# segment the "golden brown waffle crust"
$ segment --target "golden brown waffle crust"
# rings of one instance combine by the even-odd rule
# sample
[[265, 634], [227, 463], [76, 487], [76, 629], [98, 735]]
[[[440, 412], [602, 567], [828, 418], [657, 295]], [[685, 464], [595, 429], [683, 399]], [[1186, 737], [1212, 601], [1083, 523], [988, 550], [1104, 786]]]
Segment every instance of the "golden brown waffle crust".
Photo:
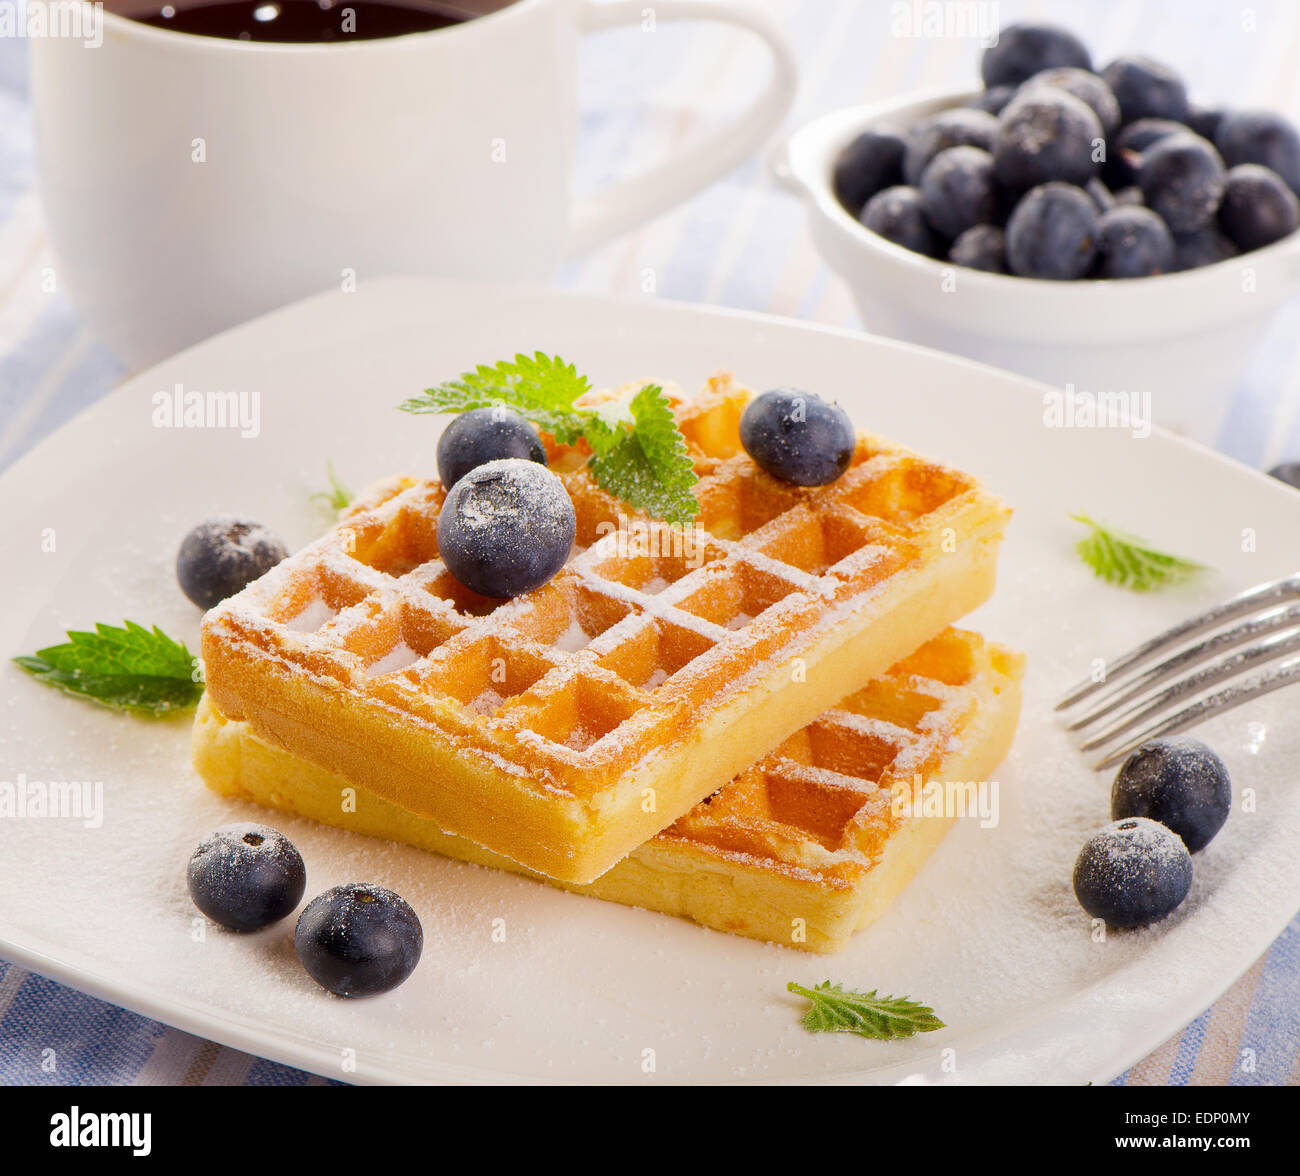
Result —
[[972, 633], [950, 629], [814, 722], [589, 885], [560, 884], [462, 838], [443, 833], [435, 824], [257, 737], [248, 722], [230, 721], [205, 697], [193, 732], [195, 767], [217, 792], [477, 864], [520, 873], [584, 895], [691, 919], [708, 927], [813, 952], [834, 952], [887, 909], [953, 824], [954, 819], [895, 810], [893, 790], [923, 781], [988, 781], [1011, 745], [1020, 707], [1023, 657]]
[[723, 375], [676, 411], [699, 477], [701, 567], [679, 549], [666, 555], [627, 550], [625, 506], [598, 489], [566, 449], [552, 448], [552, 463], [570, 491], [579, 523], [576, 553], [551, 583], [505, 604], [486, 601], [456, 584], [437, 557], [436, 518], [445, 494], [437, 482], [396, 478], [369, 493], [325, 535], [204, 617], [201, 646], [208, 691], [223, 716], [248, 722], [259, 736], [539, 873], [569, 882], [588, 883], [829, 707], [986, 599], [993, 589], [996, 553], [1009, 512], [975, 480], [878, 438], [860, 436], [850, 470], [832, 486], [805, 490], [772, 480], [739, 451], [738, 421], [748, 394]]

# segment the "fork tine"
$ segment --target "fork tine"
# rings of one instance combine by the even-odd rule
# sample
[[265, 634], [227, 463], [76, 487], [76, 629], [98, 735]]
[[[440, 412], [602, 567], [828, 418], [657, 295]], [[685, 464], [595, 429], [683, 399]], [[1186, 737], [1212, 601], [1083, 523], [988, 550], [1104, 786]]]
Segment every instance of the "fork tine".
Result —
[[1300, 597], [1300, 575], [1293, 575], [1257, 586], [1164, 631], [1125, 654], [1108, 667], [1105, 678], [1100, 681], [1085, 679], [1069, 691], [1056, 706], [1056, 710], [1064, 710], [1101, 689], [1116, 675], [1145, 664], [1163, 651], [1199, 634], [1219, 626], [1228, 620]]
[[1169, 705], [1184, 698], [1193, 697], [1215, 683], [1237, 676], [1244, 670], [1262, 662], [1272, 661], [1282, 655], [1300, 649], [1300, 631], [1289, 631], [1274, 636], [1260, 643], [1177, 681], [1157, 694], [1141, 700], [1105, 729], [1081, 745], [1081, 751], [1091, 751], [1102, 747], [1147, 719], [1167, 709]]
[[1198, 701], [1185, 709], [1148, 728], [1095, 765], [1095, 770], [1102, 770], [1118, 764], [1141, 745], [1151, 739], [1185, 730], [1212, 716], [1226, 712], [1254, 699], [1300, 681], [1300, 657], [1293, 657], [1270, 669]]
[[1256, 637], [1300, 624], [1300, 604], [1282, 608], [1275, 608], [1231, 628], [1217, 633], [1196, 644], [1181, 650], [1129, 679], [1119, 681], [1114, 693], [1101, 699], [1098, 703], [1068, 724], [1066, 729], [1072, 731], [1086, 728], [1165, 681], [1176, 677], [1192, 667], [1246, 643]]

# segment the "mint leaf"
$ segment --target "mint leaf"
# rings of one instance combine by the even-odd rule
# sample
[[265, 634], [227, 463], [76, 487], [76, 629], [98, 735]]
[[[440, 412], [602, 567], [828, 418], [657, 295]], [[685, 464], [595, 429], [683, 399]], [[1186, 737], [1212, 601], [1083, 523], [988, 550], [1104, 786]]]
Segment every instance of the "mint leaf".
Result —
[[182, 643], [175, 642], [155, 626], [150, 630], [126, 620], [123, 629], [97, 623], [94, 632], [68, 631], [68, 642], [40, 650], [33, 656], [16, 657], [14, 661], [38, 680], [69, 693], [110, 708], [162, 716], [195, 706], [204, 691], [196, 660]]
[[425, 390], [420, 396], [409, 399], [399, 406], [402, 411], [417, 413], [463, 412], [482, 407], [505, 406], [520, 414], [564, 444], [574, 444], [582, 434], [581, 412], [573, 407], [573, 401], [591, 389], [586, 377], [579, 375], [573, 365], [539, 351], [531, 358], [521, 353], [511, 361], [503, 361], [493, 365], [481, 365], [455, 379]]
[[337, 476], [331, 461], [327, 460], [327, 471], [331, 487], [329, 491], [322, 491], [311, 495], [311, 500], [320, 502], [329, 509], [335, 512], [341, 511], [351, 503], [354, 497], [353, 492], [342, 483]]
[[887, 1040], [910, 1037], [917, 1033], [933, 1031], [945, 1027], [932, 1009], [904, 997], [878, 997], [876, 989], [864, 994], [846, 990], [827, 981], [810, 989], [793, 982], [787, 984], [787, 990], [807, 998], [812, 1003], [801, 1022], [810, 1033], [827, 1032], [850, 1033], [873, 1039]]
[[608, 492], [655, 517], [673, 523], [688, 523], [695, 517], [699, 506], [691, 489], [697, 480], [683, 437], [677, 426], [670, 404], [661, 387], [646, 384], [627, 405], [633, 425], [621, 431], [603, 453], [597, 450], [588, 467], [595, 482]]
[[493, 365], [481, 365], [455, 379], [428, 389], [398, 407], [412, 413], [456, 413], [498, 405], [510, 408], [565, 445], [585, 440], [592, 453], [586, 467], [597, 485], [641, 511], [669, 522], [686, 524], [698, 514], [698, 503], [691, 491], [697, 479], [669, 401], [658, 385], [645, 385], [629, 402], [612, 400], [581, 408], [574, 403], [590, 389], [589, 381], [563, 360], [537, 351], [531, 358], [522, 354]]
[[1097, 576], [1110, 583], [1141, 592], [1154, 590], [1186, 580], [1208, 569], [1199, 563], [1157, 550], [1140, 538], [1107, 527], [1084, 514], [1069, 516], [1088, 527], [1090, 533], [1076, 544], [1078, 554]]

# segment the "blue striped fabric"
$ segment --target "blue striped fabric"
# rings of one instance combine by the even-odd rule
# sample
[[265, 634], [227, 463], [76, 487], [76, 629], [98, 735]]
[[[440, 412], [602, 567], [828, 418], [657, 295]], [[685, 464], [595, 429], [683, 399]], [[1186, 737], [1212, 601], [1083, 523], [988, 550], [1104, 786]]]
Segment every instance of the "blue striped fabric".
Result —
[[[774, 188], [755, 159], [675, 211], [563, 269], [560, 285], [599, 292], [644, 293], [791, 315], [839, 325], [856, 324], [851, 300], [813, 250], [798, 202]], [[25, 43], [0, 39], [0, 468], [108, 391], [123, 375], [120, 363], [88, 336], [63, 294], [42, 292], [43, 273], [51, 264], [36, 199]], [[580, 78], [584, 112], [575, 186], [582, 192], [623, 177], [734, 111], [762, 74], [764, 54], [749, 41], [713, 27], [661, 25], [653, 37], [631, 32], [602, 33], [584, 46]], [[0, 962], [0, 1083], [149, 1083], [298, 1085], [325, 1080], [201, 1040]], [[1270, 106], [1300, 116], [1300, 7], [1287, 0], [1260, 0], [1247, 9], [1206, 0], [1055, 0], [1038, 3], [1001, 0], [994, 8], [1003, 24], [1027, 16], [1050, 18], [1080, 31], [1099, 59], [1138, 48], [1175, 64], [1197, 83], [1195, 96], [1209, 102]], [[791, 125], [836, 106], [974, 78], [975, 49], [969, 41], [891, 38], [888, 25], [897, 6], [871, 0], [760, 0], [788, 33], [804, 75]], [[1296, 1084], [1300, 1079], [1300, 918], [1232, 990], [1173, 1039], [1117, 1080], [1117, 1084]], [[1300, 455], [1300, 304], [1291, 304], [1280, 316], [1249, 374], [1236, 389], [1217, 448], [1259, 468]], [[1253, 13], [1257, 32], [1242, 29]]]

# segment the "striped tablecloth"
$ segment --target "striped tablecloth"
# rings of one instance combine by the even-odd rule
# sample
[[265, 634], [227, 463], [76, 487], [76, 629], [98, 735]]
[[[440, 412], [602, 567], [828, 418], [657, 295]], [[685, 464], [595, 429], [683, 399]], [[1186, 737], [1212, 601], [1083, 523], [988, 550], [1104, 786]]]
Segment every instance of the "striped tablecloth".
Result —
[[[817, 258], [797, 202], [774, 188], [757, 159], [657, 222], [568, 267], [558, 280], [568, 288], [615, 293], [646, 293], [850, 325], [856, 320], [847, 292]], [[49, 256], [35, 184], [25, 42], [0, 37], [0, 468], [115, 386], [122, 367], [91, 335], [61, 292], [45, 293]], [[749, 39], [712, 27], [661, 24], [655, 36], [611, 32], [587, 41], [582, 56], [583, 129], [576, 185], [581, 191], [624, 176], [737, 109], [762, 76], [764, 55]], [[0, 962], [0, 1083], [311, 1084], [324, 1080], [180, 1032]], [[1300, 120], [1300, 6], [1289, 0], [1258, 0], [1247, 8], [1212, 0], [1098, 0], [1031, 3], [1003, 0], [991, 5], [1003, 24], [1027, 16], [1053, 19], [1078, 31], [1102, 60], [1122, 51], [1145, 51], [1182, 69], [1202, 101], [1277, 108]], [[787, 32], [801, 61], [802, 85], [791, 125], [836, 106], [974, 78], [977, 49], [971, 41], [893, 37], [890, 24], [903, 5], [877, 0], [761, 0]], [[1298, 918], [1241, 980], [1209, 1010], [1119, 1080], [1123, 1084], [1300, 1084], [1300, 922]], [[1263, 468], [1300, 453], [1300, 299], [1284, 310], [1251, 371], [1236, 390], [1216, 447], [1247, 464]], [[48, 1049], [56, 1050], [57, 1071], [41, 1067]]]

